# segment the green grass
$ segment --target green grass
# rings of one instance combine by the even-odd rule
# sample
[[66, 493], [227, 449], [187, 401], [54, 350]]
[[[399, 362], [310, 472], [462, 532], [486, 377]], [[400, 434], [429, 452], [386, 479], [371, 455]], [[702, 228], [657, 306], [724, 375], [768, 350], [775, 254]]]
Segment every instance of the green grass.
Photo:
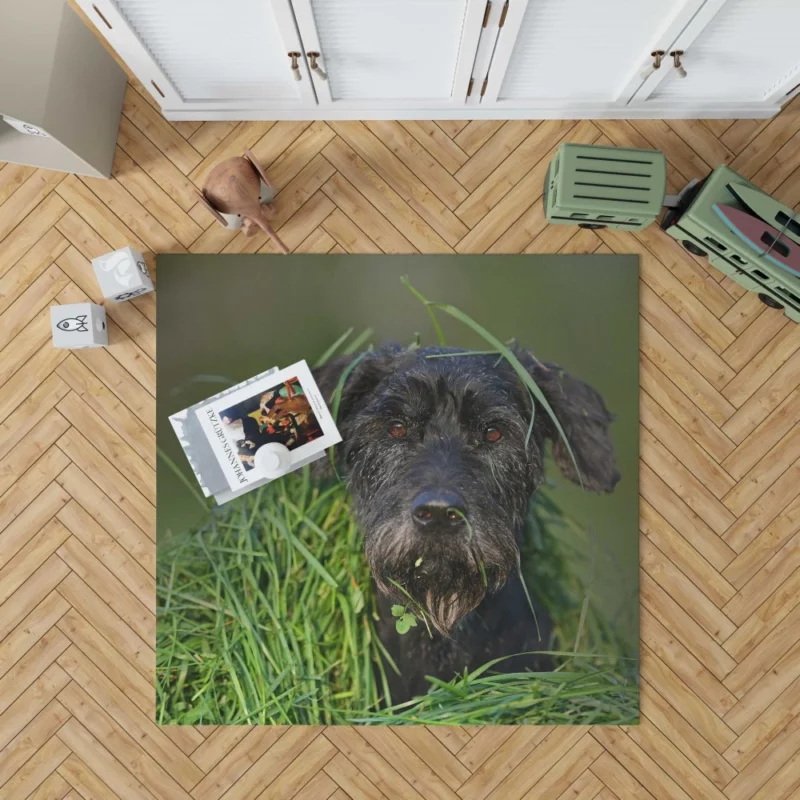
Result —
[[[376, 611], [361, 535], [353, 520], [350, 497], [340, 481], [325, 487], [313, 483], [307, 467], [211, 511], [200, 529], [158, 541], [157, 718], [160, 724], [635, 724], [638, 720], [638, 663], [631, 655], [635, 644], [620, 638], [615, 624], [598, 611], [591, 597], [596, 556], [593, 538], [566, 516], [544, 488], [533, 499], [521, 551], [520, 574], [527, 589], [549, 613], [553, 633], [545, 648], [559, 665], [554, 673], [496, 673], [496, 661], [446, 682], [431, 678], [427, 695], [393, 706], [385, 676], [394, 666], [375, 633]], [[451, 314], [485, 339], [499, 357], [508, 360], [532, 395], [541, 402], [539, 389], [506, 345], [454, 307], [429, 302], [405, 280], [405, 285], [425, 305], [441, 344], [445, 341], [434, 310]], [[336, 420], [345, 381], [366, 352], [344, 369], [330, 402]], [[343, 347], [353, 330], [342, 335], [315, 363], [322, 364]], [[352, 354], [366, 345], [372, 332], [368, 329], [341, 351]], [[409, 608], [398, 606], [397, 622], [405, 631], [413, 624], [408, 615]], [[207, 504], [190, 482], [185, 483], [202, 506]], [[541, 404], [564, 435], [546, 400]], [[160, 452], [170, 469], [181, 471]], [[417, 334], [411, 350], [421, 345]]]
[[[586, 598], [586, 591], [571, 565], [589, 547], [580, 544], [580, 534], [543, 491], [534, 499], [523, 554], [526, 581], [555, 621], [555, 636], [547, 648], [559, 651], [559, 672], [495, 675], [490, 666], [447, 683], [432, 680], [430, 693], [422, 700], [393, 708], [383, 676], [393, 667], [375, 634], [375, 607], [360, 533], [352, 519], [349, 495], [339, 482], [325, 488], [313, 485], [308, 467], [214, 510], [200, 529], [159, 546], [158, 560], [157, 718], [161, 724], [259, 724], [414, 723], [439, 724], [530, 723], [634, 723], [638, 715], [634, 662], [626, 659], [626, 648]], [[568, 548], [566, 534], [579, 538]], [[535, 548], [537, 558], [525, 558]]]
[[371, 620], [373, 605], [360, 535], [352, 519], [347, 494], [339, 483], [323, 491], [312, 486], [308, 467], [215, 510], [202, 528], [158, 552], [158, 722], [188, 724], [327, 723], [344, 722], [351, 707], [374, 708], [381, 690], [373, 675], [373, 664], [382, 663]]
[[612, 671], [588, 669], [581, 672], [519, 673], [506, 674], [486, 672], [463, 676], [450, 682], [433, 681], [427, 696], [352, 720], [354, 724], [497, 725], [528, 724], [552, 725], [559, 724], [630, 724], [638, 719], [638, 687], [622, 679]]

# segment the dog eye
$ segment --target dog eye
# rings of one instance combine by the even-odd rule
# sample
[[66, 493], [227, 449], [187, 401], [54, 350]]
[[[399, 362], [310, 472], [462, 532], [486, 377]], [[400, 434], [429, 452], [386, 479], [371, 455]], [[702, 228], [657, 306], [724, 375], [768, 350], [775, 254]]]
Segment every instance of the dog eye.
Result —
[[498, 428], [490, 426], [485, 429], [484, 434], [484, 440], [488, 442], [493, 443], [498, 441], [502, 438], [502, 434]]
[[406, 435], [407, 431], [405, 424], [400, 421], [396, 420], [391, 422], [389, 428], [390, 435], [396, 438], [401, 438]]

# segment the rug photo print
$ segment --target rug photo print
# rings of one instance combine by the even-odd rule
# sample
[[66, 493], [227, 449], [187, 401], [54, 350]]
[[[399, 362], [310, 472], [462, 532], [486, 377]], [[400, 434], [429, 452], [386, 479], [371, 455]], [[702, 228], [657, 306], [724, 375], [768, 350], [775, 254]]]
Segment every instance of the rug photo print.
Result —
[[[638, 258], [633, 256], [384, 256], [165, 255], [158, 258], [158, 534], [157, 721], [161, 724], [625, 724], [638, 723]], [[259, 373], [305, 360], [342, 438], [323, 458], [219, 505], [204, 496], [167, 418]], [[257, 447], [273, 442], [301, 448], [322, 435], [302, 381], [294, 377], [224, 407], [221, 421], [245, 469], [253, 469]]]

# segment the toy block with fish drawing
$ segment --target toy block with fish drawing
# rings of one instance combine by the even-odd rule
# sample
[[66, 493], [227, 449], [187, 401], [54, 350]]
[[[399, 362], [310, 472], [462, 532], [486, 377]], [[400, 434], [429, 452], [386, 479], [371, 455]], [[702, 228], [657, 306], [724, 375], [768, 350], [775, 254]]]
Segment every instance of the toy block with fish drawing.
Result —
[[93, 259], [92, 263], [98, 283], [104, 298], [119, 302], [131, 299], [140, 295], [153, 291], [154, 287], [142, 254], [130, 247], [125, 247]]
[[88, 302], [69, 305], [55, 305], [50, 308], [53, 343], [55, 348], [72, 349], [106, 346], [108, 342], [108, 338], [105, 309], [101, 306]]

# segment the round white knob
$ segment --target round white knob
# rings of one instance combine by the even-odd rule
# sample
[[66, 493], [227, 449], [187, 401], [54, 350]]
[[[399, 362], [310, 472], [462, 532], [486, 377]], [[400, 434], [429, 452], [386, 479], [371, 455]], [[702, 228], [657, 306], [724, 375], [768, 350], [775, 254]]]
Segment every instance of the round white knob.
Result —
[[270, 478], [276, 478], [281, 476], [287, 472], [291, 466], [291, 454], [289, 450], [285, 445], [276, 442], [272, 442], [261, 446], [256, 450], [254, 458], [255, 468], [263, 477]]

